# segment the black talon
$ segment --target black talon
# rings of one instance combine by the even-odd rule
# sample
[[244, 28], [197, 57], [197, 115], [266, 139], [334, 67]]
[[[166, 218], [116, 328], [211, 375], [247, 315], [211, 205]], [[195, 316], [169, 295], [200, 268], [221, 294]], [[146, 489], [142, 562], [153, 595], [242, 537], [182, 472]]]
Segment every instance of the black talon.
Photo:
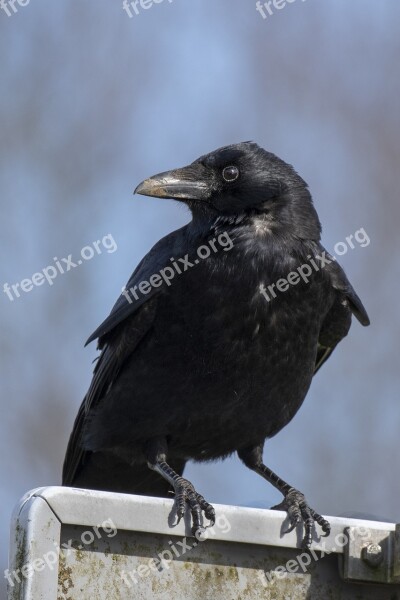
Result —
[[165, 438], [156, 438], [146, 447], [149, 468], [157, 472], [166, 480], [170, 483], [174, 490], [177, 521], [178, 524], [184, 516], [188, 505], [192, 519], [192, 533], [195, 537], [205, 531], [205, 527], [202, 523], [202, 511], [210, 523], [208, 526], [213, 526], [215, 522], [215, 511], [212, 505], [207, 502], [202, 495], [198, 493], [191, 482], [184, 478], [171, 467], [166, 461], [167, 444]]
[[202, 510], [203, 510], [206, 517], [210, 522], [211, 523], [207, 526], [209, 527], [213, 527], [215, 523], [215, 511], [214, 507], [205, 500], [203, 496], [197, 493], [197, 500], [200, 505]]
[[310, 509], [311, 515], [314, 520], [314, 521], [318, 523], [322, 529], [324, 533], [324, 537], [325, 537], [329, 536], [331, 529], [329, 522], [317, 513], [312, 509]]
[[305, 532], [302, 544], [304, 547], [309, 548], [312, 542], [312, 535], [314, 523], [319, 524], [326, 537], [330, 532], [330, 525], [324, 518], [309, 507], [303, 494], [291, 486], [265, 465], [262, 460], [263, 444], [256, 446], [252, 446], [239, 450], [238, 454], [244, 464], [268, 481], [283, 494], [284, 498], [281, 503], [272, 507], [272, 509], [286, 511], [289, 518], [289, 526], [285, 532], [286, 533], [292, 532], [300, 522], [304, 523]]
[[285, 510], [289, 516], [290, 526], [287, 530], [287, 533], [291, 531], [302, 521], [304, 525], [305, 533], [302, 542], [302, 547], [307, 549], [312, 545], [312, 534], [315, 522], [322, 528], [325, 536], [330, 534], [330, 525], [324, 518], [309, 507], [303, 494], [295, 489], [291, 488], [287, 493], [283, 501], [277, 508]]
[[279, 504], [272, 507], [273, 510], [281, 510], [287, 512], [289, 519], [289, 526], [284, 533], [289, 533], [294, 530], [299, 523], [303, 522], [305, 530], [305, 534], [302, 543], [302, 547], [309, 548], [312, 542], [312, 532], [315, 522], [322, 528], [324, 537], [328, 536], [330, 532], [330, 523], [309, 507], [302, 493], [291, 487], [286, 494], [283, 501]]
[[293, 531], [300, 522], [301, 520], [301, 518], [298, 518], [298, 519], [291, 521], [291, 523], [289, 527], [283, 532], [285, 533], [289, 533]]
[[178, 524], [186, 512], [186, 507], [188, 504], [192, 518], [192, 534], [196, 536], [203, 531], [205, 531], [205, 527], [201, 524], [202, 518], [202, 510], [205, 516], [210, 522], [209, 526], [213, 526], [215, 522], [215, 510], [195, 489], [191, 482], [175, 473], [165, 461], [161, 461], [152, 467], [153, 469], [163, 473], [166, 478], [170, 481], [174, 488], [175, 492], [175, 497], [177, 520]]

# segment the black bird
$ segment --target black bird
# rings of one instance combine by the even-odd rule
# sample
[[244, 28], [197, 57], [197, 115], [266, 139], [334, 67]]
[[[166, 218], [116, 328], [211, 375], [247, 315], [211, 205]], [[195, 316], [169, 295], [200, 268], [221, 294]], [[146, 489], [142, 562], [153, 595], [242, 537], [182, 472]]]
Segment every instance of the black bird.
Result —
[[250, 141], [221, 148], [194, 161], [188, 166], [145, 179], [134, 191], [139, 194], [178, 200], [187, 204], [193, 216], [189, 224], [161, 239], [140, 262], [107, 319], [92, 334], [87, 343], [98, 338], [100, 353], [89, 390], [76, 417], [63, 468], [63, 484], [88, 488], [149, 495], [166, 495], [170, 486], [174, 487], [178, 518], [184, 514], [187, 502], [191, 511], [194, 533], [201, 528], [202, 514], [214, 523], [215, 510], [182, 475], [185, 462], [217, 460], [236, 452], [244, 464], [278, 488], [285, 498], [277, 508], [287, 510], [292, 530], [302, 520], [305, 528], [303, 545], [310, 546], [314, 521], [328, 534], [330, 524], [307, 505], [304, 495], [282, 480], [262, 462], [263, 443], [281, 430], [299, 410], [315, 374], [350, 328], [352, 313], [364, 326], [369, 324], [368, 314], [338, 263], [326, 252], [320, 242], [321, 226], [306, 183], [290, 165]]

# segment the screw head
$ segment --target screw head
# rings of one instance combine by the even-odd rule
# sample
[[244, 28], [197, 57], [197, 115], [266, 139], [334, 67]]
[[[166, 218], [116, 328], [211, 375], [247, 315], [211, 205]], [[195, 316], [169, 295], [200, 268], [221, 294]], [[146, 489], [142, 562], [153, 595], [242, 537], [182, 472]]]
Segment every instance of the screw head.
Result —
[[367, 563], [371, 567], [378, 567], [382, 562], [384, 557], [383, 555], [383, 551], [380, 545], [375, 543], [370, 543], [369, 545], [362, 548], [361, 555], [362, 560]]

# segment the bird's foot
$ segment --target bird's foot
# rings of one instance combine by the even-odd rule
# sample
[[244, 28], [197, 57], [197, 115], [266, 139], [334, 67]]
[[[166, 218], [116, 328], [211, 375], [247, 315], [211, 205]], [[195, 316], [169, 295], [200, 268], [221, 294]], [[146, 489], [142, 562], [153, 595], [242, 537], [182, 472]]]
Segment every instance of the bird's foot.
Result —
[[275, 510], [283, 510], [287, 512], [290, 523], [290, 525], [285, 533], [292, 531], [300, 522], [304, 522], [305, 534], [302, 543], [302, 547], [309, 548], [312, 542], [312, 533], [315, 522], [319, 524], [323, 531], [325, 536], [328, 536], [330, 532], [330, 525], [328, 521], [309, 507], [304, 495], [296, 489], [291, 488], [283, 500], [280, 504], [272, 507]]
[[175, 492], [175, 499], [177, 511], [178, 523], [184, 515], [186, 510], [186, 502], [189, 506], [193, 521], [192, 532], [194, 536], [201, 534], [205, 529], [201, 522], [202, 518], [202, 511], [204, 511], [204, 515], [210, 522], [209, 528], [215, 524], [215, 509], [205, 500], [203, 496], [198, 493], [191, 482], [181, 477], [180, 477], [174, 482]]

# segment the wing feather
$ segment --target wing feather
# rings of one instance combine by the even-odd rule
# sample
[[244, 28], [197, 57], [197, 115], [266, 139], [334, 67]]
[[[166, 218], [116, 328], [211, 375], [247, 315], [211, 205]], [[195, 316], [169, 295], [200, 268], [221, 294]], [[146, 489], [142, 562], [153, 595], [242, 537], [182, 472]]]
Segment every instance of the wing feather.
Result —
[[163, 291], [164, 283], [158, 287], [151, 286], [150, 291], [146, 294], [141, 293], [138, 289], [139, 284], [143, 282], [149, 282], [152, 275], [159, 274], [162, 269], [171, 264], [170, 259], [174, 254], [181, 253], [185, 245], [187, 225], [171, 233], [160, 240], [141, 261], [133, 273], [125, 287], [126, 293], [122, 292], [111, 311], [109, 315], [101, 324], [90, 336], [86, 342], [86, 345], [98, 338], [100, 339], [110, 332], [129, 316], [133, 314], [152, 297]]
[[334, 258], [325, 251], [326, 257], [332, 261], [325, 267], [325, 271], [329, 277], [331, 285], [336, 292], [336, 298], [331, 308], [328, 312], [322, 325], [319, 338], [317, 352], [314, 374], [318, 371], [330, 356], [336, 346], [348, 333], [351, 323], [351, 315], [353, 314], [363, 326], [368, 326], [370, 322], [368, 315], [360, 299], [353, 288], [343, 270]]
[[63, 467], [63, 485], [73, 485], [74, 480], [88, 453], [83, 448], [81, 442], [86, 418], [90, 410], [98, 404], [116, 380], [121, 369], [128, 356], [132, 354], [150, 329], [156, 313], [157, 297], [151, 299], [132, 315], [124, 327], [112, 332], [104, 342], [104, 346], [95, 366], [92, 380], [88, 391], [78, 411], [68, 445]]

